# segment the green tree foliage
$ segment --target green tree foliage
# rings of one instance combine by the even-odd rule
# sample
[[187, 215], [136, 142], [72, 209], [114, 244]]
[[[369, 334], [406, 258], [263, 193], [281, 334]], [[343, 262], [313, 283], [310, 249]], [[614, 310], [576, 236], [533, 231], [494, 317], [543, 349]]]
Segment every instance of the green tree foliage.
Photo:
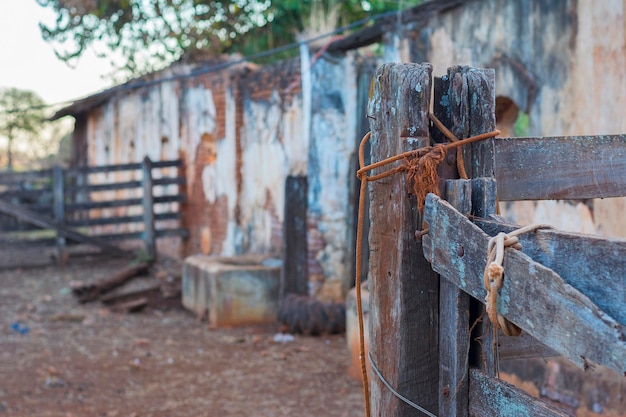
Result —
[[380, 0], [128, 0], [36, 0], [41, 6], [52, 9], [58, 17], [52, 26], [40, 25], [43, 38], [53, 44], [57, 57], [69, 63], [78, 58], [90, 47], [100, 48], [99, 53], [106, 56], [115, 51], [122, 61], [117, 63], [132, 76], [162, 68], [179, 59], [197, 61], [224, 53], [239, 52], [248, 54], [291, 43], [311, 25], [314, 17], [334, 15], [335, 26], [341, 26], [368, 16], [397, 9], [401, 3], [406, 7], [416, 3], [420, 0], [411, 0], [395, 2]]
[[0, 136], [4, 136], [8, 140], [7, 149], [7, 170], [13, 170], [14, 148], [15, 139], [28, 140], [40, 133], [43, 127], [45, 102], [35, 92], [14, 88], [0, 89]]

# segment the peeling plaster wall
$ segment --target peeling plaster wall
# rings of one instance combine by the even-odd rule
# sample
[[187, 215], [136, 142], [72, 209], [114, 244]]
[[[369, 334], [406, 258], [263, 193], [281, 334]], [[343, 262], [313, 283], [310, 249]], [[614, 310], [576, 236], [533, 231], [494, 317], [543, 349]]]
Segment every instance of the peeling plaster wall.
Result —
[[[448, 67], [457, 65], [496, 68], [496, 95], [510, 98], [523, 111], [529, 114], [529, 136], [545, 136], [625, 133], [626, 81], [625, 1], [621, 0], [572, 0], [566, 1], [532, 0], [523, 1], [484, 0], [468, 2], [417, 27], [408, 24], [403, 30], [409, 39], [410, 59], [415, 62], [432, 62], [435, 75], [443, 75]], [[626, 222], [620, 214], [626, 204], [624, 199], [594, 200], [593, 212], [582, 207], [570, 207], [569, 203], [540, 202], [524, 203], [523, 207], [511, 208], [506, 214], [514, 221], [521, 222], [552, 223], [570, 231], [604, 233], [616, 236], [626, 236]], [[385, 48], [396, 48], [392, 42], [388, 42]]]
[[343, 299], [342, 286], [348, 280], [351, 262], [347, 241], [351, 242], [349, 235], [352, 231], [348, 226], [353, 207], [349, 197], [349, 177], [355, 173], [349, 171], [351, 158], [356, 150], [354, 146], [357, 129], [357, 73], [354, 61], [350, 59], [338, 60], [330, 60], [322, 59], [312, 68], [313, 78], [311, 140], [309, 148], [309, 165], [308, 169], [309, 185], [309, 254], [310, 292], [324, 299]]
[[[282, 231], [286, 178], [290, 175], [308, 175], [310, 185], [308, 227], [311, 246], [309, 254], [313, 280], [312, 292], [322, 297], [335, 299], [344, 297], [341, 291], [350, 269], [348, 220], [354, 210], [349, 194], [350, 161], [355, 152], [356, 120], [356, 68], [353, 57], [349, 54], [319, 59], [310, 70], [311, 83], [310, 126], [304, 126], [306, 108], [300, 88], [300, 65], [297, 60], [266, 67], [237, 67], [188, 79], [166, 82], [119, 94], [88, 114], [87, 142], [89, 163], [95, 165], [138, 162], [146, 155], [155, 160], [183, 158], [185, 167], [187, 202], [183, 205], [184, 221], [191, 234], [184, 247], [166, 247], [170, 254], [188, 255], [198, 253], [226, 256], [250, 254], [282, 255]], [[105, 181], [108, 174], [102, 174], [100, 181]]]

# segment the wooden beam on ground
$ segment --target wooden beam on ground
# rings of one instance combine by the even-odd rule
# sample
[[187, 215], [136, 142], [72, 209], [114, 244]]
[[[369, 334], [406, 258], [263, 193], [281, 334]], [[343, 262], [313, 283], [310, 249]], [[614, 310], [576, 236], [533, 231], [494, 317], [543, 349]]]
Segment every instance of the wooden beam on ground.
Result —
[[[415, 200], [408, 194], [404, 173], [398, 174], [370, 183], [370, 216], [371, 222], [369, 238], [370, 250], [370, 350], [373, 363], [380, 371], [383, 378], [400, 394], [431, 412], [438, 412], [438, 321], [439, 287], [438, 278], [422, 255], [421, 242], [415, 239], [415, 231], [421, 228]], [[429, 123], [427, 118], [431, 89], [431, 66], [427, 64], [384, 64], [377, 71], [368, 108], [371, 130], [372, 163], [403, 152], [429, 145]], [[413, 416], [417, 411], [405, 404], [389, 390], [379, 378], [372, 373], [371, 396], [371, 416]], [[375, 175], [394, 167], [388, 166], [373, 170], [370, 174]]]
[[[603, 311], [586, 296], [578, 291], [552, 270], [534, 261], [520, 251], [508, 248], [504, 260], [505, 282], [498, 298], [498, 312], [548, 346], [584, 369], [588, 365], [586, 358], [615, 370], [621, 375], [626, 371], [626, 336], [621, 325]], [[486, 293], [482, 277], [486, 261], [489, 236], [446, 202], [429, 193], [425, 210], [425, 219], [431, 227], [429, 233], [424, 239], [424, 252], [427, 259], [431, 262], [433, 269], [478, 300], [484, 300]], [[561, 254], [564, 261], [580, 254]]]
[[571, 414], [541, 400], [531, 396], [518, 388], [501, 380], [487, 376], [486, 374], [476, 369], [470, 369], [470, 402], [469, 411], [471, 416], [490, 417], [515, 416], [552, 417], [565, 417]]
[[14, 217], [20, 220], [45, 229], [53, 229], [57, 231], [59, 235], [72, 240], [96, 246], [107, 252], [121, 256], [127, 257], [131, 254], [127, 251], [124, 251], [101, 240], [75, 231], [65, 225], [31, 211], [23, 207], [2, 201], [0, 201], [0, 212]]
[[496, 138], [494, 142], [496, 177], [498, 184], [498, 197], [501, 201], [557, 199], [580, 199], [618, 197], [626, 195], [626, 134], [618, 135], [525, 138]]
[[147, 271], [149, 264], [144, 262], [128, 266], [110, 276], [91, 284], [81, 284], [71, 289], [73, 293], [78, 299], [82, 303], [93, 301], [112, 290], [121, 286], [133, 278]]
[[[605, 312], [622, 325], [626, 326], [626, 239], [619, 239], [565, 232], [557, 230], [545, 229], [530, 234], [526, 234], [519, 237], [523, 252], [535, 261], [551, 269], [565, 280], [569, 284], [585, 295]], [[494, 236], [500, 232], [508, 233], [520, 227], [484, 219], [477, 219], [473, 222], [489, 235]]]

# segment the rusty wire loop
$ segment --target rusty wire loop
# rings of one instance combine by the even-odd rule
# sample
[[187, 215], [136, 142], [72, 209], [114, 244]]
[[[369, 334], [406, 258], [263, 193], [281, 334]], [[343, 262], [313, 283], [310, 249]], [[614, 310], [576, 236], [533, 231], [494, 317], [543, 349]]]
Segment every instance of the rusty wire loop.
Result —
[[[423, 211], [426, 195], [431, 192], [439, 196], [437, 166], [445, 158], [446, 152], [454, 148], [459, 149], [465, 145], [494, 137], [500, 134], [498, 130], [459, 140], [433, 115], [429, 114], [430, 118], [446, 137], [450, 139], [451, 143], [424, 147], [387, 158], [381, 161], [365, 166], [364, 148], [371, 135], [371, 131], [367, 133], [361, 141], [359, 148], [359, 169], [356, 176], [361, 180], [359, 200], [356, 251], [355, 285], [357, 289], [356, 298], [359, 333], [359, 355], [363, 385], [366, 417], [370, 417], [369, 384], [366, 366], [363, 317], [362, 312], [361, 281], [362, 267], [361, 269], [365, 196], [368, 182], [378, 180], [402, 172], [407, 172], [407, 183], [409, 190], [416, 198], [419, 211]], [[367, 173], [373, 169], [382, 167], [401, 160], [404, 162], [379, 174], [368, 176]], [[462, 155], [456, 159], [462, 163]]]

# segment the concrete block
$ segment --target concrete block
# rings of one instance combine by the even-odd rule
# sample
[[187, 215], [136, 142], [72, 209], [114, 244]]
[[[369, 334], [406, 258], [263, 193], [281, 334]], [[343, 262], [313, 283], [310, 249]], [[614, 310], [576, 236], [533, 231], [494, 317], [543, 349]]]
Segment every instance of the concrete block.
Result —
[[201, 316], [207, 316], [210, 327], [222, 327], [277, 322], [280, 267], [280, 260], [259, 256], [246, 256], [227, 258], [211, 257], [203, 255], [194, 255], [184, 260], [182, 276], [182, 302], [185, 307]]
[[[361, 372], [359, 340], [359, 331], [357, 310], [356, 301], [356, 288], [352, 288], [348, 293], [346, 297], [346, 336], [350, 358], [350, 362], [348, 366], [348, 375], [352, 378], [360, 381], [362, 378]], [[361, 293], [364, 324], [365, 351], [366, 365], [368, 376], [371, 380], [371, 365], [368, 358], [369, 350], [369, 325], [368, 321], [369, 307], [369, 292], [367, 289], [367, 283], [363, 283]]]

